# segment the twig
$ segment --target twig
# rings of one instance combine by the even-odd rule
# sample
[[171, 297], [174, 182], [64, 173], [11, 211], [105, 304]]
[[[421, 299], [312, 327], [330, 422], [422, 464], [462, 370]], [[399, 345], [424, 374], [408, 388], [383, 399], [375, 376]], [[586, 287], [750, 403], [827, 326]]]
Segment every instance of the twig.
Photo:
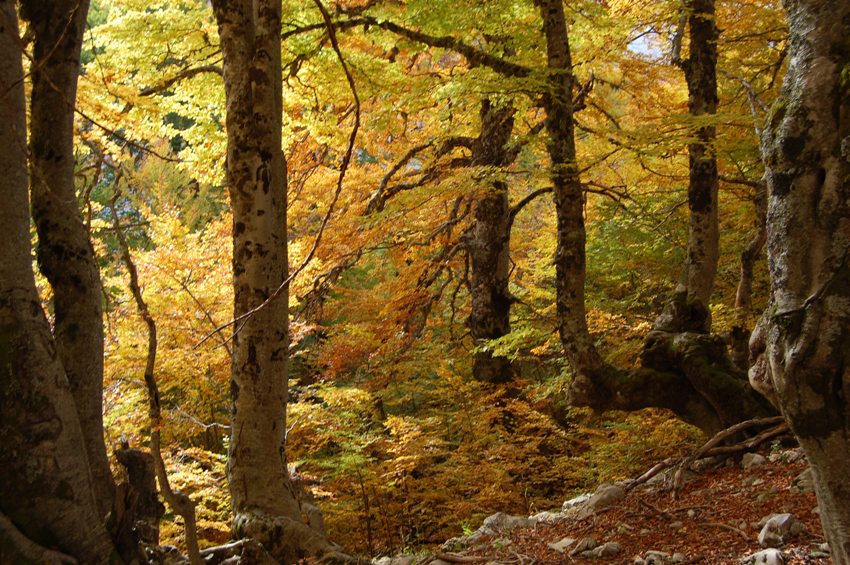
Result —
[[184, 494], [171, 488], [161, 451], [161, 437], [162, 419], [159, 392], [154, 373], [157, 349], [157, 331], [155, 322], [142, 295], [135, 264], [132, 259], [128, 243], [124, 233], [120, 228], [120, 222], [115, 203], [120, 195], [118, 184], [121, 176], [119, 172], [115, 180], [115, 191], [110, 204], [110, 209], [123, 260], [125, 264], [130, 278], [129, 285], [140, 315], [147, 326], [148, 334], [148, 349], [144, 377], [149, 399], [149, 415], [151, 427], [151, 450], [154, 460], [154, 466], [161, 493], [173, 510], [184, 519], [185, 539], [189, 560], [192, 565], [203, 565], [199, 553], [194, 502]]
[[239, 325], [234, 331], [233, 335], [237, 334], [249, 319], [279, 297], [289, 284], [312, 260], [318, 248], [327, 225], [332, 215], [343, 188], [343, 183], [353, 154], [356, 137], [360, 127], [361, 109], [361, 104], [354, 79], [342, 54], [330, 16], [326, 9], [320, 0], [313, 0], [321, 12], [325, 22], [333, 49], [337, 55], [347, 80], [354, 99], [354, 124], [350, 135], [347, 149], [342, 161], [335, 191], [333, 197], [309, 252], [301, 263], [279, 286], [270, 296], [259, 305], [215, 329], [201, 340], [194, 348], [198, 348], [214, 335], [228, 327]]

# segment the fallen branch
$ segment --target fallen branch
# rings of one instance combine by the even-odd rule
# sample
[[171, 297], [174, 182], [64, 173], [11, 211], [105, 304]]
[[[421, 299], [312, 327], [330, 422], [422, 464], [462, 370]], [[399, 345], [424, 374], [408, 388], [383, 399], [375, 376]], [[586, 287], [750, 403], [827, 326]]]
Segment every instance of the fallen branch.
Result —
[[[785, 425], [783, 416], [774, 417], [754, 419], [741, 422], [717, 433], [697, 451], [683, 459], [674, 475], [672, 488], [674, 499], [684, 482], [684, 474], [696, 460], [715, 455], [736, 453], [750, 451], [768, 439], [779, 434], [775, 431]], [[720, 443], [748, 429], [762, 426], [777, 426], [767, 433], [762, 433], [747, 441], [731, 446], [718, 447]]]

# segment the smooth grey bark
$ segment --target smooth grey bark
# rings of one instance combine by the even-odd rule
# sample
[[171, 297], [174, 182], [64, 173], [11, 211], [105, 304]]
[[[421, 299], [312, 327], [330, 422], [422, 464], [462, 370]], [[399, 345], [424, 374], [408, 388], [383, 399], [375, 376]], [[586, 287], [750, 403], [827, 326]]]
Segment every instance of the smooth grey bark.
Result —
[[[473, 224], [467, 247], [470, 259], [471, 312], [467, 322], [472, 336], [479, 345], [484, 341], [502, 337], [510, 332], [510, 310], [512, 298], [509, 291], [510, 258], [509, 253], [510, 208], [508, 198], [508, 186], [505, 181], [497, 178], [488, 184], [475, 198]], [[490, 100], [484, 99], [481, 108], [481, 132], [472, 144], [472, 166], [490, 167], [496, 170], [509, 164], [516, 156], [516, 151], [509, 146], [514, 124], [513, 115], [515, 111], [513, 107], [495, 108]], [[491, 351], [480, 350], [473, 357], [473, 377], [482, 382], [502, 383], [510, 381], [515, 376], [511, 360], [502, 356], [494, 356]]]
[[51, 2], [24, 0], [21, 4], [21, 15], [28, 22], [34, 37], [30, 113], [30, 171], [33, 215], [38, 233], [38, 265], [53, 289], [54, 333], [58, 354], [70, 382], [82, 428], [99, 507], [99, 514], [103, 517], [110, 511], [115, 487], [108, 462], [103, 430], [102, 407], [103, 383], [103, 329], [101, 285], [97, 260], [78, 205], [74, 182], [73, 121], [82, 42], [89, 0], [58, 0]]
[[763, 146], [768, 187], [767, 253], [772, 286], [771, 300], [752, 342], [761, 355], [749, 374], [754, 385], [771, 389], [812, 466], [822, 522], [835, 564], [850, 564], [850, 427], [847, 402], [850, 397], [850, 209], [850, 45], [850, 3], [827, 0], [785, 0], [789, 21], [789, 63], [780, 98], [772, 108], [764, 131]]
[[[5, 232], [0, 240], [0, 415], [0, 435], [4, 440], [0, 453], [0, 511], [18, 532], [39, 546], [56, 549], [84, 563], [105, 563], [116, 555], [97, 506], [81, 428], [73, 395], [37, 294], [32, 270], [29, 228], [26, 111], [17, 14], [13, 0], [0, 0], [0, 164], [0, 222]], [[17, 562], [26, 556], [4, 545], [0, 550], [0, 562]]]
[[228, 475], [232, 500], [234, 536], [256, 539], [281, 563], [292, 563], [307, 555], [333, 555], [337, 549], [304, 523], [286, 466], [286, 423], [288, 348], [289, 342], [288, 293], [285, 289], [275, 299], [257, 310], [286, 281], [288, 272], [286, 207], [287, 171], [282, 148], [282, 85], [280, 44], [281, 22], [281, 2], [273, 0], [212, 0], [221, 40], [226, 100], [227, 160], [226, 175], [233, 217], [233, 267], [235, 324], [232, 354], [232, 430], [228, 462]]

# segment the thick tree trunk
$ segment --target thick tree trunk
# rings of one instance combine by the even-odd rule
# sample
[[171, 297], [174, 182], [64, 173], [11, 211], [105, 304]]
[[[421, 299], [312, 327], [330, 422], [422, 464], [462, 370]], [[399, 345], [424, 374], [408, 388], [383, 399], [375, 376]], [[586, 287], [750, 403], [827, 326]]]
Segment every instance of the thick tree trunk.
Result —
[[[711, 324], [709, 305], [716, 275], [719, 252], [718, 193], [718, 172], [713, 146], [716, 136], [715, 125], [704, 125], [695, 129], [693, 142], [688, 145], [689, 163], [688, 205], [689, 209], [689, 235], [686, 259], [675, 294], [655, 323], [655, 329], [670, 332], [690, 331], [709, 332]], [[690, 115], [695, 118], [716, 114], [718, 102], [716, 69], [718, 32], [715, 19], [715, 0], [687, 0], [684, 7], [688, 13], [687, 21], [690, 32], [689, 57], [685, 60], [678, 60], [678, 54], [674, 54], [675, 61], [684, 71], [688, 88], [689, 98], [688, 106]]]
[[850, 418], [847, 404], [850, 393], [850, 175], [850, 3], [827, 0], [785, 0], [789, 18], [789, 63], [780, 100], [772, 107], [765, 130], [763, 147], [768, 180], [768, 255], [772, 285], [771, 302], [757, 334], [765, 348], [750, 376], [754, 383], [771, 386], [812, 467], [823, 525], [836, 565], [850, 564], [850, 489], [846, 480], [850, 472]]
[[114, 485], [109, 466], [103, 434], [102, 404], [103, 382], [103, 340], [101, 284], [96, 258], [78, 206], [74, 182], [73, 123], [81, 47], [88, 7], [88, 0], [61, 0], [53, 2], [24, 0], [21, 12], [34, 33], [30, 127], [30, 161], [33, 215], [38, 233], [38, 260], [40, 268], [53, 288], [55, 322], [54, 333], [58, 354], [70, 382], [83, 432], [101, 518], [111, 509]]
[[[509, 290], [509, 227], [510, 213], [507, 184], [502, 179], [496, 179], [476, 197], [472, 235], [468, 245], [470, 260], [471, 296], [472, 308], [468, 323], [472, 336], [480, 347], [483, 341], [499, 338], [510, 333], [510, 316], [511, 296]], [[481, 132], [472, 145], [472, 166], [496, 168], [507, 166], [517, 154], [509, 148], [513, 127], [514, 108], [510, 107], [495, 109], [489, 100], [483, 100], [481, 111]], [[507, 357], [493, 355], [491, 351], [481, 350], [475, 354], [473, 365], [473, 377], [478, 381], [500, 383], [509, 382], [515, 376], [511, 361]]]
[[[18, 18], [13, 0], [0, 0], [0, 168], [4, 175], [0, 179], [0, 222], [5, 232], [0, 241], [0, 419], [0, 437], [4, 438], [0, 456], [0, 511], [15, 530], [39, 546], [56, 549], [85, 563], [104, 563], [115, 555], [96, 503], [81, 429], [73, 397], [38, 297], [31, 266], [26, 161], [26, 114], [20, 44], [17, 26]], [[4, 544], [0, 551], [0, 562], [18, 562], [26, 557]]]
[[231, 390], [232, 394], [232, 433], [229, 452], [228, 471], [234, 517], [234, 536], [257, 539], [281, 562], [290, 563], [307, 554], [319, 554], [333, 551], [332, 546], [303, 522], [288, 474], [285, 450], [288, 347], [288, 293], [284, 290], [272, 301], [249, 316], [243, 316], [265, 302], [287, 279], [286, 195], [287, 173], [282, 147], [282, 84], [280, 55], [281, 3], [273, 0], [212, 1], [221, 39], [227, 108], [227, 178], [233, 216], [234, 317], [238, 320], [234, 329]]

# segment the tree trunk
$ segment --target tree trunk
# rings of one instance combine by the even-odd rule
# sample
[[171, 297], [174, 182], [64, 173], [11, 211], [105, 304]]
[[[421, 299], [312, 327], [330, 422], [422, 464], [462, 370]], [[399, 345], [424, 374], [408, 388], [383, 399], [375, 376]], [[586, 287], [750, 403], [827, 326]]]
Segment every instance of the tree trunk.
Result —
[[765, 183], [760, 180], [753, 198], [755, 209], [755, 235], [741, 254], [741, 258], [739, 282], [736, 292], [735, 308], [736, 312], [736, 325], [732, 328], [731, 345], [732, 359], [738, 367], [744, 369], [748, 367], [750, 354], [749, 341], [751, 335], [750, 324], [752, 313], [752, 291], [755, 265], [767, 240], [766, 223], [767, 196]]
[[[720, 338], [703, 334], [708, 317], [707, 302], [715, 267], [705, 266], [717, 250], [690, 253], [683, 284], [692, 284], [691, 300], [686, 292], [678, 294], [673, 320], [695, 320], [699, 323], [678, 324], [678, 332], [654, 331], [648, 336], [640, 370], [624, 371], [611, 366], [602, 359], [587, 328], [584, 300], [585, 264], [585, 229], [583, 212], [584, 198], [576, 161], [572, 95], [573, 82], [566, 21], [561, 0], [535, 0], [541, 11], [546, 39], [550, 87], [544, 96], [558, 228], [556, 263], [557, 310], [560, 336], [573, 373], [568, 399], [571, 404], [604, 409], [634, 410], [651, 406], [668, 408], [684, 420], [697, 426], [710, 435], [734, 423], [770, 413], [770, 404], [748, 386], [746, 375], [731, 364]], [[692, 145], [692, 169], [697, 175], [691, 205], [704, 218], [693, 222], [692, 246], [707, 244], [711, 240], [705, 234], [712, 229], [700, 227], [710, 218], [716, 223], [716, 166], [699, 143]], [[708, 193], [712, 169], [714, 173], [714, 201]], [[709, 284], [697, 274], [711, 272]], [[700, 27], [704, 18], [692, 16]], [[700, 315], [691, 316], [696, 308]], [[682, 331], [688, 328], [700, 331]]]
[[[0, 431], [4, 445], [0, 452], [0, 511], [15, 530], [39, 546], [56, 549], [85, 563], [108, 562], [115, 554], [97, 507], [81, 428], [72, 394], [38, 297], [31, 266], [26, 161], [26, 115], [23, 73], [15, 1], [0, 0], [0, 116], [0, 170], [3, 174], [0, 184], [0, 224], [6, 232], [0, 240]], [[18, 562], [27, 557], [4, 545], [0, 550], [0, 562]]]
[[24, 0], [20, 12], [34, 33], [30, 127], [30, 162], [33, 215], [38, 233], [38, 261], [41, 270], [52, 286], [55, 319], [54, 334], [58, 354], [70, 382], [81, 424], [101, 518], [111, 509], [114, 484], [109, 466], [103, 434], [102, 404], [103, 384], [103, 338], [101, 284], [96, 258], [78, 206], [74, 182], [73, 121], [82, 40], [88, 8], [88, 0], [61, 0], [53, 2]]
[[285, 450], [289, 327], [287, 290], [248, 317], [244, 316], [265, 302], [287, 279], [286, 195], [287, 173], [282, 147], [282, 86], [280, 53], [281, 3], [273, 0], [213, 0], [221, 40], [226, 98], [227, 160], [227, 180], [233, 216], [234, 318], [238, 320], [234, 329], [231, 390], [232, 394], [232, 433], [229, 450], [228, 471], [234, 517], [234, 536], [259, 540], [281, 562], [290, 563], [307, 554], [333, 550], [323, 538], [303, 523], [288, 475]]
[[562, 0], [534, 0], [540, 10], [547, 47], [548, 85], [544, 98], [552, 181], [557, 215], [556, 290], [558, 329], [569, 362], [573, 369], [577, 387], [588, 385], [593, 373], [604, 370], [608, 367], [600, 356], [588, 331], [584, 296], [586, 272], [586, 233], [584, 219], [584, 197], [576, 156], [572, 93], [574, 84], [567, 26]]
[[[704, 125], [696, 128], [694, 134], [695, 140], [688, 145], [689, 165], [688, 206], [689, 210], [689, 234], [686, 258], [675, 294], [655, 323], [655, 329], [670, 332], [694, 331], [706, 333], [710, 330], [711, 320], [709, 305], [716, 275], [719, 252], [718, 193], [718, 172], [713, 146], [716, 136], [715, 125]], [[686, 0], [684, 8], [688, 14], [687, 20], [690, 33], [689, 59], [680, 60], [677, 52], [673, 59], [684, 70], [689, 94], [688, 109], [693, 118], [716, 114], [718, 102], [716, 69], [718, 32], [715, 19], [715, 0]]]
[[772, 285], [770, 306], [758, 329], [765, 348], [750, 377], [767, 376], [760, 382], [771, 386], [812, 467], [823, 525], [835, 564], [850, 564], [850, 489], [846, 480], [850, 472], [850, 419], [847, 402], [850, 397], [850, 210], [850, 19], [850, 3], [827, 0], [785, 0], [789, 18], [789, 62], [780, 100], [771, 109], [763, 141], [768, 187], [768, 255]]
[[[510, 332], [510, 316], [511, 296], [509, 290], [509, 227], [510, 211], [508, 199], [508, 186], [502, 179], [493, 180], [475, 199], [474, 222], [471, 238], [468, 245], [470, 260], [472, 310], [468, 322], [472, 336], [480, 347], [484, 341], [502, 337]], [[509, 164], [517, 154], [508, 147], [512, 133], [514, 108], [510, 106], [500, 109], [494, 108], [489, 100], [483, 100], [481, 110], [481, 132], [472, 145], [472, 166], [491, 167], [494, 171]], [[509, 358], [494, 355], [489, 350], [480, 350], [475, 355], [473, 363], [473, 377], [482, 382], [502, 383], [510, 381], [515, 374]]]

